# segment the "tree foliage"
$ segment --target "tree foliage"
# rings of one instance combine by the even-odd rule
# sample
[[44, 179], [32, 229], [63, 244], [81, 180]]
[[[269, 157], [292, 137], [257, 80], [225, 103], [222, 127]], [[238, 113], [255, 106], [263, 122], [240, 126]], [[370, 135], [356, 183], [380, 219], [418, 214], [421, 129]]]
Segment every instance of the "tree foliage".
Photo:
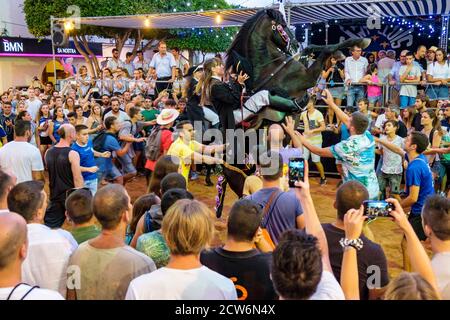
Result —
[[[29, 31], [36, 37], [44, 37], [50, 35], [50, 19], [52, 15], [59, 18], [68, 17], [67, 8], [72, 5], [79, 6], [81, 17], [132, 15], [171, 12], [182, 12], [232, 8], [223, 0], [24, 0], [24, 12]], [[192, 32], [188, 37], [184, 30], [142, 30], [141, 34], [144, 39], [150, 39], [161, 38], [170, 39], [171, 43], [184, 49], [195, 49], [203, 51], [222, 51], [230, 42], [228, 34], [234, 34], [236, 30], [225, 31], [221, 30], [211, 33], [208, 29]], [[83, 25], [77, 32], [78, 35], [94, 35], [116, 39], [129, 33], [129, 37], [137, 38], [137, 31], [124, 29], [87, 26]]]

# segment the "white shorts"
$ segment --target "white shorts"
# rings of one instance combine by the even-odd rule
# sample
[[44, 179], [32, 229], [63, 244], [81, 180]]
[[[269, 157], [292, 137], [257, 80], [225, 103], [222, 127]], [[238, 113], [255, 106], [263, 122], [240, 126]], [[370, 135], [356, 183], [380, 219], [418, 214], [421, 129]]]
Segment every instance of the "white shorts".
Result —
[[[303, 147], [303, 158], [307, 161], [308, 161], [310, 156], [311, 156], [312, 160], [313, 163], [317, 163], [320, 162], [320, 156], [310, 152], [310, 150], [305, 147]], [[313, 145], [320, 148], [322, 147], [322, 143], [318, 143], [320, 144], [311, 144]]]
[[[243, 110], [240, 109], [240, 108], [233, 111], [236, 125], [237, 124], [248, 118], [250, 116], [257, 113], [264, 107], [270, 105], [269, 95], [269, 91], [265, 90], [262, 90], [253, 95], [245, 102]], [[243, 113], [243, 119], [241, 118]]]

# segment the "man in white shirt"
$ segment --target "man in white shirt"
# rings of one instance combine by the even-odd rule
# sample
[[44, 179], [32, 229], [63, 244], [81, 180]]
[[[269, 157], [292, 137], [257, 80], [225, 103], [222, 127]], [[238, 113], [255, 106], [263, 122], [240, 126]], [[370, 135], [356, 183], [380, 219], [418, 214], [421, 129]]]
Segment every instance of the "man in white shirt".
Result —
[[273, 261], [271, 273], [271, 277], [276, 291], [282, 300], [345, 300], [344, 294], [339, 284], [334, 276], [330, 261], [327, 240], [326, 236], [318, 217], [310, 194], [308, 174], [308, 163], [305, 161], [305, 167], [304, 182], [297, 182], [295, 190], [297, 198], [301, 203], [305, 220], [305, 232], [300, 230], [289, 230], [284, 233], [279, 240], [278, 244], [273, 253]]
[[115, 47], [112, 51], [112, 55], [113, 55], [112, 59], [108, 60], [107, 65], [108, 68], [114, 73], [118, 68], [122, 68], [123, 67], [123, 63], [120, 59], [120, 54], [118, 49], [116, 48]]
[[66, 274], [69, 258], [78, 246], [78, 244], [70, 233], [61, 229], [53, 230], [42, 224], [47, 206], [47, 196], [44, 190], [44, 184], [39, 181], [28, 181], [16, 185], [9, 193], [7, 200], [10, 211], [20, 214], [27, 221], [28, 237], [28, 254], [23, 264], [22, 272], [23, 280], [30, 285], [37, 285], [43, 288], [57, 291], [65, 297], [66, 291]]
[[27, 110], [30, 114], [32, 118], [33, 121], [36, 120], [39, 110], [39, 109], [42, 104], [42, 102], [35, 96], [35, 92], [34, 89], [30, 88], [29, 90], [28, 88], [28, 95], [29, 99], [25, 101], [26, 107], [27, 105]]
[[425, 233], [430, 240], [433, 253], [433, 257], [431, 261], [432, 267], [442, 299], [446, 300], [450, 300], [450, 217], [450, 199], [440, 196], [435, 195], [427, 198], [422, 211], [422, 220]]
[[23, 283], [22, 274], [22, 265], [27, 255], [27, 225], [25, 220], [19, 215], [15, 213], [0, 213], [0, 300], [65, 300], [58, 292], [44, 289], [36, 288]]
[[14, 186], [16, 183], [16, 177], [0, 169], [0, 213], [9, 212], [8, 206], [7, 203], [7, 197], [10, 191]]
[[357, 101], [364, 98], [365, 94], [364, 86], [360, 85], [357, 85], [366, 74], [368, 66], [368, 60], [364, 57], [361, 56], [362, 52], [362, 48], [356, 45], [351, 48], [352, 56], [345, 59], [345, 82], [348, 87], [349, 85], [347, 96], [347, 106], [354, 106]]
[[17, 183], [33, 180], [40, 180], [44, 181], [44, 167], [40, 151], [34, 146], [29, 143], [32, 135], [31, 130], [31, 125], [29, 121], [18, 120], [15, 125], [15, 140], [5, 145], [4, 147], [0, 148], [0, 166], [3, 170], [10, 169], [17, 178]]
[[183, 75], [187, 74], [187, 73], [189, 69], [189, 64], [187, 60], [182, 56], [179, 48], [176, 47], [172, 49], [171, 52], [174, 57], [176, 64], [176, 68], [179, 68], [182, 72]]
[[111, 111], [107, 113], [104, 117], [104, 119], [108, 118], [108, 117], [112, 116], [116, 117], [117, 120], [120, 124], [124, 122], [125, 121], [130, 121], [130, 119], [128, 115], [124, 111], [120, 110], [120, 101], [116, 98], [112, 98], [111, 101]]
[[134, 62], [134, 68], [137, 69], [141, 68], [143, 69], [145, 74], [147, 73], [149, 69], [149, 65], [148, 61], [145, 60], [144, 57], [142, 50], [138, 50], [136, 54], [137, 54], [137, 60], [138, 61]]
[[176, 61], [172, 53], [167, 52], [167, 45], [165, 42], [161, 41], [158, 48], [159, 52], [154, 55], [150, 63], [150, 72], [156, 72], [157, 80], [156, 87], [157, 91], [156, 94], [158, 94], [165, 89], [170, 89], [172, 84], [175, 80]]
[[70, 268], [67, 272], [70, 278], [70, 270], [79, 270], [79, 276], [78, 281], [68, 282], [68, 299], [87, 300], [123, 300], [130, 282], [141, 275], [149, 273], [157, 269], [154, 263], [149, 257], [124, 244], [127, 226], [131, 220], [133, 209], [129, 195], [122, 185], [112, 184], [98, 190], [94, 198], [92, 206], [95, 217], [102, 227], [100, 235], [81, 244], [70, 259]]
[[395, 51], [393, 50], [388, 50], [387, 52], [387, 56], [379, 60], [377, 65], [378, 67], [378, 76], [381, 82], [385, 83], [387, 81], [387, 77], [391, 70], [395, 62]]

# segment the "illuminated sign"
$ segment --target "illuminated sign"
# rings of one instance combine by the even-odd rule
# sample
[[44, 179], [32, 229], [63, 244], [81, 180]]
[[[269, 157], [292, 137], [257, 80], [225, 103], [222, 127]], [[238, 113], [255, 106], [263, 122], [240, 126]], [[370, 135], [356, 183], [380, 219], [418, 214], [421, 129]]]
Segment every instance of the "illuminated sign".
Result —
[[9, 39], [3, 39], [2, 44], [3, 42], [3, 51], [6, 52], [12, 52], [19, 53], [24, 52], [24, 46], [23, 42], [12, 42], [7, 40]]
[[[20, 38], [6, 37], [0, 37], [0, 56], [29, 57], [40, 57], [47, 58], [52, 57], [52, 45], [51, 40], [45, 39], [41, 40], [37, 39]], [[55, 48], [55, 56], [59, 58], [84, 58], [78, 51], [71, 40], [66, 47], [59, 47]], [[98, 43], [89, 43], [89, 47], [94, 54], [98, 57], [102, 57], [103, 53], [102, 44]]]

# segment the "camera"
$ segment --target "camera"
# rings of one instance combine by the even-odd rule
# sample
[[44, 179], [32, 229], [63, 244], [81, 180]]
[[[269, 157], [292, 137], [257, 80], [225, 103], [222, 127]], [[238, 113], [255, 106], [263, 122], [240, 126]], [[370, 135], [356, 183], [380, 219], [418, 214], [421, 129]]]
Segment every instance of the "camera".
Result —
[[390, 217], [390, 212], [394, 210], [394, 205], [385, 201], [373, 201], [369, 200], [363, 202], [364, 210], [364, 215], [369, 217], [369, 219], [377, 218]]
[[289, 181], [289, 187], [293, 188], [297, 186], [295, 186], [295, 182], [302, 181], [304, 181], [305, 171], [305, 166], [304, 161], [306, 161], [302, 158], [290, 158], [289, 161], [288, 169]]

